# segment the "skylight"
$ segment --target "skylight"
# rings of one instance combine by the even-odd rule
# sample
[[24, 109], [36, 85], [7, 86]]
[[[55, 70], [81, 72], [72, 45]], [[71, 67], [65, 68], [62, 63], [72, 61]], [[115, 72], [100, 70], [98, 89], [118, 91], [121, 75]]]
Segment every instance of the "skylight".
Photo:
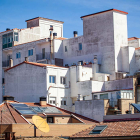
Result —
[[107, 127], [107, 125], [103, 125], [101, 126], [97, 126], [88, 134], [101, 134]]

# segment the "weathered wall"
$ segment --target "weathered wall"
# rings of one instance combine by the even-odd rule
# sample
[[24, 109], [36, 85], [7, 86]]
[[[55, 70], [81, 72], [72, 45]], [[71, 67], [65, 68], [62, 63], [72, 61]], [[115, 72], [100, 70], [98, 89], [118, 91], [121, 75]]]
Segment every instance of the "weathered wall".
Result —
[[140, 47], [140, 39], [135, 39], [137, 40], [132, 40], [128, 41], [128, 45], [131, 47], [137, 48]]
[[40, 36], [41, 38], [45, 38], [50, 36], [50, 32], [49, 28], [50, 30], [50, 25], [54, 26], [53, 27], [53, 33], [57, 33], [58, 38], [59, 37], [63, 37], [63, 24], [61, 23], [59, 23], [47, 20], [40, 19], [39, 21], [40, 31]]
[[6, 95], [14, 96], [16, 101], [17, 100], [21, 102], [39, 102], [39, 97], [44, 96], [46, 96], [46, 70], [42, 67], [40, 67], [32, 65], [27, 64], [23, 64], [16, 67], [6, 72], [5, 73], [5, 95]]
[[75, 111], [76, 113], [92, 119], [99, 121], [103, 121], [103, 117], [105, 113], [104, 108], [104, 100], [87, 100], [83, 101], [76, 101], [75, 104]]
[[[41, 131], [37, 129], [37, 136], [42, 136], [40, 135], [45, 136], [71, 136], [71, 135], [86, 129], [92, 126], [94, 124], [79, 124], [75, 123], [77, 124], [49, 124], [50, 130], [48, 133], [41, 132]], [[34, 134], [34, 128], [32, 124], [12, 124], [12, 132], [16, 132], [16, 136], [33, 136]]]
[[0, 104], [2, 101], [2, 76], [3, 78], [2, 73], [2, 36], [0, 36], [0, 80], [1, 78], [0, 83]]

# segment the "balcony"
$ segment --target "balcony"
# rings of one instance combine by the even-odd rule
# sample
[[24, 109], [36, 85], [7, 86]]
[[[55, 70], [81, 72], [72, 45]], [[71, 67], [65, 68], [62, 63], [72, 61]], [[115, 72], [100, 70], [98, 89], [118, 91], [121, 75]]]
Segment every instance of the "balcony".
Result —
[[41, 53], [36, 55], [36, 61], [43, 60], [45, 59], [50, 60], [50, 53], [48, 52], [44, 52], [46, 53]]

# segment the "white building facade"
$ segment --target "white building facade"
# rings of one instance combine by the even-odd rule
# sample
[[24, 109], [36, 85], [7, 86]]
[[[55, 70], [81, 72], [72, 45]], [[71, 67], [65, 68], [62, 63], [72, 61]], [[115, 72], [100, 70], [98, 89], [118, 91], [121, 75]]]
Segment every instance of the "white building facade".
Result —
[[[33, 19], [27, 20], [27, 29], [15, 29], [0, 33], [0, 37], [1, 49], [3, 65], [3, 73], [1, 68], [1, 79], [4, 78], [4, 70], [9, 67], [14, 66], [16, 67], [5, 72], [5, 91], [4, 95], [12, 95], [20, 101], [27, 101], [31, 98], [24, 98], [25, 93], [26, 91], [28, 97], [30, 91], [32, 96], [34, 96], [31, 101], [37, 101], [38, 96], [47, 96], [48, 102], [49, 102], [60, 107], [62, 105], [68, 109], [74, 111], [74, 105], [77, 98], [85, 100], [89, 100], [93, 99], [93, 94], [97, 95], [97, 98], [100, 99], [100, 95], [107, 91], [108, 91], [108, 98], [111, 98], [111, 94], [109, 91], [122, 90], [131, 90], [133, 95], [133, 88], [134, 84], [132, 76], [140, 70], [139, 59], [139, 38], [132, 38], [128, 40], [127, 25], [127, 12], [114, 9], [109, 10], [80, 17], [83, 19], [83, 36], [77, 36], [77, 32], [73, 32], [75, 37], [69, 39], [63, 38], [63, 22], [39, 17]], [[33, 83], [29, 80], [34, 78], [29, 76], [23, 81], [30, 81], [24, 88], [15, 92], [15, 88], [18, 76], [24, 78], [24, 74], [29, 73], [35, 69], [35, 76], [37, 79], [37, 73], [42, 73], [32, 66], [30, 72], [26, 71], [25, 65], [19, 75], [18, 71], [23, 65], [16, 66], [26, 60], [24, 59], [28, 57], [28, 62], [33, 62], [55, 65], [54, 67], [47, 67], [44, 71], [45, 74], [41, 75], [43, 84], [37, 82], [38, 88], [32, 91]], [[19, 80], [17, 85], [22, 88], [22, 80]], [[60, 84], [62, 81], [66, 81], [65, 85]], [[115, 99], [117, 98], [116, 93], [112, 92], [116, 95], [112, 95]], [[56, 80], [55, 83], [51, 83], [51, 80]], [[13, 80], [14, 85], [10, 84]], [[70, 68], [61, 68], [65, 66]], [[43, 88], [39, 88], [41, 86], [44, 85]], [[26, 90], [26, 86], [30, 89]], [[14, 71], [17, 67], [17, 71]], [[62, 78], [66, 76], [66, 79]], [[24, 92], [21, 91], [24, 89]], [[55, 67], [60, 66], [62, 67]]]

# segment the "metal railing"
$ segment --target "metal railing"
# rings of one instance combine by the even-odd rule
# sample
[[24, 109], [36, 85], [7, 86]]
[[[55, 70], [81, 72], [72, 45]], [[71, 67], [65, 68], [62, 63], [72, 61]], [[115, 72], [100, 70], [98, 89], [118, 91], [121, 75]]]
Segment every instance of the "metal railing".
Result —
[[36, 55], [36, 61], [46, 59], [50, 60], [50, 53], [48, 52], [44, 52], [46, 53], [41, 53]]

